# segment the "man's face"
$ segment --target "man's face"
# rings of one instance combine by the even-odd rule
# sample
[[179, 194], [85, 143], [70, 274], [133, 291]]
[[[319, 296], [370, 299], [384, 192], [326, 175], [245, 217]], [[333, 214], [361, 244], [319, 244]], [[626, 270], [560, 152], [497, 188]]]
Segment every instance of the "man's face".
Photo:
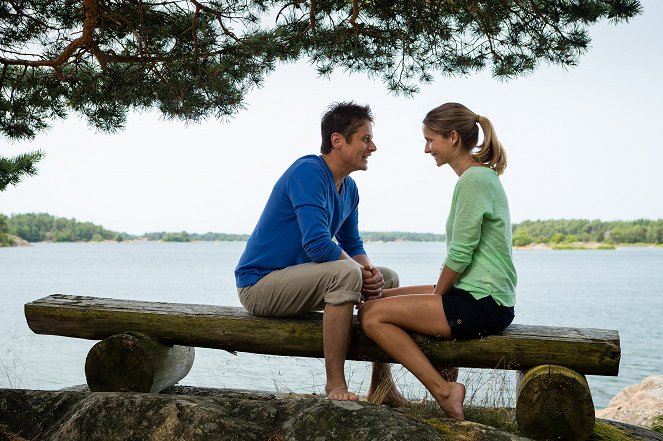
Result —
[[342, 137], [341, 154], [341, 158], [343, 162], [350, 171], [363, 170], [367, 170], [368, 166], [368, 158], [377, 148], [373, 142], [372, 125], [371, 121], [365, 121], [350, 137], [349, 141]]

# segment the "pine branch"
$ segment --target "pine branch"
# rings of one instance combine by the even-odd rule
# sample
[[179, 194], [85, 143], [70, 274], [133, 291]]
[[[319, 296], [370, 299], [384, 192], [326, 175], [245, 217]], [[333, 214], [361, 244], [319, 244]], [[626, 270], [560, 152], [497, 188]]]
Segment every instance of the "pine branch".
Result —
[[8, 158], [0, 157], [0, 192], [4, 191], [9, 185], [17, 185], [24, 176], [33, 176], [37, 174], [36, 163], [44, 158], [44, 152], [40, 151], [33, 152], [19, 155], [13, 158]]

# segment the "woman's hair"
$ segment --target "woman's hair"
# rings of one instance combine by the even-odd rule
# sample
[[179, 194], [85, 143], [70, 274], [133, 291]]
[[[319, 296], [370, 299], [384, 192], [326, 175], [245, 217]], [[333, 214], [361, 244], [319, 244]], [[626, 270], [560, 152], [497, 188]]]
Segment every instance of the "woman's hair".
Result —
[[[499, 174], [502, 174], [507, 164], [506, 153], [498, 139], [492, 124], [488, 118], [476, 114], [460, 103], [446, 103], [428, 112], [423, 122], [428, 128], [447, 138], [452, 131], [456, 131], [459, 135], [461, 148], [468, 150], [473, 158], [481, 163], [489, 166]], [[484, 137], [482, 144], [477, 145], [479, 132], [477, 123], [481, 126]]]

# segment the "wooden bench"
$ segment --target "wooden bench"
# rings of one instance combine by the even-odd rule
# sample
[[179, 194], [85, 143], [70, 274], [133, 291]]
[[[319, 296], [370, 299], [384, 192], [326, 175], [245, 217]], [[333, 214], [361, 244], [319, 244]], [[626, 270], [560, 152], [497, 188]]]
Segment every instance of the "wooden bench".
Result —
[[[157, 392], [183, 379], [193, 364], [193, 347], [217, 348], [229, 351], [323, 358], [321, 313], [311, 313], [295, 318], [286, 319], [254, 317], [241, 308], [209, 305], [169, 303], [89, 297], [55, 294], [26, 304], [25, 314], [29, 327], [36, 333], [100, 340], [89, 352], [86, 362], [86, 376], [91, 390], [124, 390]], [[545, 434], [575, 439], [585, 439], [591, 434], [594, 424], [594, 407], [585, 375], [618, 375], [621, 350], [618, 332], [613, 330], [569, 328], [513, 324], [500, 334], [474, 340], [448, 340], [412, 334], [414, 339], [436, 368], [465, 367], [515, 370], [521, 372], [517, 395], [516, 416], [521, 433], [526, 436]], [[355, 317], [347, 358], [351, 360], [393, 362], [391, 358], [364, 334]], [[138, 379], [128, 382], [129, 371], [142, 371]], [[118, 378], [125, 382], [118, 386]]]

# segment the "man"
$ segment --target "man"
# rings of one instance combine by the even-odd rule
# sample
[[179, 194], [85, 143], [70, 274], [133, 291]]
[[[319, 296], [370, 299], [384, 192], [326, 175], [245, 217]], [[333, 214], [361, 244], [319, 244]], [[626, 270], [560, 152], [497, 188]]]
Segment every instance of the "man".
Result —
[[[294, 316], [316, 310], [323, 310], [323, 343], [326, 371], [326, 391], [328, 399], [343, 400], [357, 400], [358, 396], [348, 390], [344, 372], [345, 357], [349, 342], [354, 305], [361, 301], [380, 297], [384, 288], [398, 287], [398, 275], [389, 269], [375, 267], [366, 255], [358, 228], [358, 193], [355, 181], [348, 176], [356, 170], [367, 170], [369, 157], [376, 151], [372, 131], [373, 117], [370, 108], [349, 102], [333, 104], [323, 116], [321, 123], [322, 144], [320, 156], [308, 155], [296, 160], [277, 181], [235, 270], [236, 282], [241, 303], [252, 315], [279, 317]], [[406, 402], [394, 386], [388, 365], [375, 363], [368, 399], [373, 401], [399, 405]]]

